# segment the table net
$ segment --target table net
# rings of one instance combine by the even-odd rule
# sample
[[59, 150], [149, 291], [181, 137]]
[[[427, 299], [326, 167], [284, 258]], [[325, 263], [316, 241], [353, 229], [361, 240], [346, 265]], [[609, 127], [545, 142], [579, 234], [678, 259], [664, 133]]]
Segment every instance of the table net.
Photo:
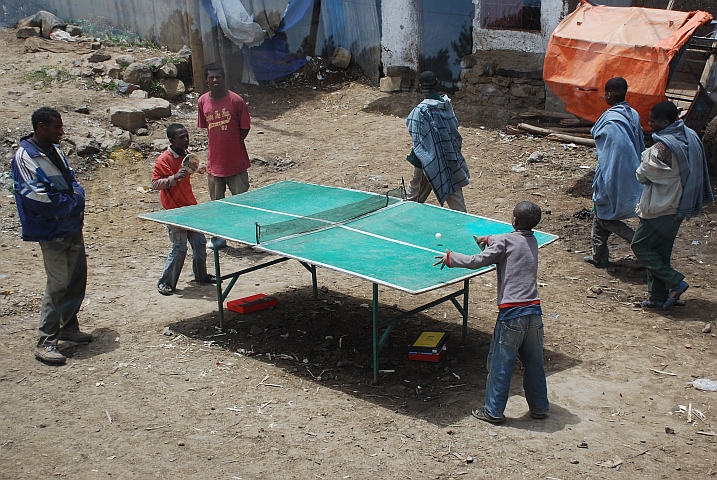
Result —
[[405, 191], [402, 185], [394, 189], [387, 191], [385, 195], [373, 195], [366, 199], [349, 204], [280, 222], [269, 224], [256, 223], [256, 243], [260, 244], [283, 238], [302, 234], [331, 227], [339, 224], [344, 223], [374, 212], [405, 199]]

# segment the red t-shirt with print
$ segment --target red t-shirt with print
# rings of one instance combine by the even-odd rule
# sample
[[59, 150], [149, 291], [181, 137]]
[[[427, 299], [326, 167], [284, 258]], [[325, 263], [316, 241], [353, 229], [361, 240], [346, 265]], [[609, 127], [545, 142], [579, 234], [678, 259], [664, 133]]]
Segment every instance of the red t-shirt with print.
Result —
[[242, 97], [229, 90], [223, 98], [216, 100], [212, 99], [209, 92], [202, 95], [198, 101], [198, 127], [208, 129], [208, 147], [207, 170], [210, 174], [216, 177], [230, 177], [246, 170], [251, 166], [244, 140], [241, 136], [240, 129], [250, 130], [250, 118], [248, 108]]
[[[163, 207], [167, 210], [191, 205], [196, 205], [197, 201], [194, 195], [190, 181], [190, 175], [187, 175], [175, 185], [169, 188], [164, 188], [160, 190], [160, 201]], [[182, 166], [183, 156], [174, 156], [171, 150], [167, 149], [157, 157], [152, 175], [152, 180], [157, 180], [168, 177], [177, 173]]]

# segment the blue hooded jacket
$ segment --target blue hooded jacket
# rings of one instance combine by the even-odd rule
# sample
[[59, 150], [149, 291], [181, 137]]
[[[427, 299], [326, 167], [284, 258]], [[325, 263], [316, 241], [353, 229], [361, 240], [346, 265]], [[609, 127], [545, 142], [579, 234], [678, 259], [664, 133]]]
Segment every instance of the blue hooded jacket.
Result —
[[53, 146], [69, 172], [70, 186], [59, 168], [42, 152], [34, 145], [29, 136], [21, 139], [20, 146], [12, 161], [12, 172], [14, 183], [14, 193], [22, 228], [22, 240], [42, 242], [65, 238], [82, 230], [84, 219], [85, 197], [84, 189], [75, 181], [75, 174], [58, 145]]

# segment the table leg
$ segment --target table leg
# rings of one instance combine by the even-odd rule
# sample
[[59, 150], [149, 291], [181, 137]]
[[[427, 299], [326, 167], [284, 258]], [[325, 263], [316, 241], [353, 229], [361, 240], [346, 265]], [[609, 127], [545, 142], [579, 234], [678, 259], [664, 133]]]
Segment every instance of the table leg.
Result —
[[373, 296], [372, 309], [373, 331], [373, 364], [374, 384], [378, 383], [378, 284], [373, 283]]
[[463, 317], [462, 340], [462, 344], [466, 344], [467, 333], [468, 313], [469, 291], [469, 279], [464, 280], [463, 303]]
[[224, 313], [223, 306], [223, 299], [222, 282], [220, 266], [219, 257], [219, 252], [217, 248], [213, 248], [214, 258], [215, 271], [216, 283], [216, 289], [218, 306], [220, 329], [223, 328]]

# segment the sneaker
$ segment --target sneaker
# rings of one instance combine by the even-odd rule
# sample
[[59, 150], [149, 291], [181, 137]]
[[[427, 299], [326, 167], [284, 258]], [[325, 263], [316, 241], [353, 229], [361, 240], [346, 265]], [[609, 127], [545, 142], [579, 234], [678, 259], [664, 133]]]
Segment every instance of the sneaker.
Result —
[[593, 265], [597, 268], [601, 269], [606, 268], [609, 266], [609, 260], [602, 260], [597, 262], [593, 260], [592, 256], [586, 256], [582, 259], [587, 263]]
[[168, 296], [172, 295], [174, 291], [171, 286], [161, 283], [163, 284], [158, 284], [157, 288], [159, 293], [163, 295]]
[[505, 422], [505, 417], [495, 417], [487, 413], [486, 408], [484, 407], [479, 407], [472, 410], [471, 413], [475, 418], [494, 424], [499, 424]]
[[542, 413], [530, 412], [530, 414], [531, 418], [541, 420], [547, 418], [548, 414], [548, 412]]
[[226, 248], [227, 244], [225, 239], [214, 237], [208, 242], [207, 246], [211, 249], [221, 249]]
[[205, 278], [201, 281], [198, 283], [203, 284], [216, 284], [216, 276], [211, 274], [207, 274]]
[[60, 329], [59, 340], [70, 341], [78, 343], [88, 343], [93, 340], [93, 336], [88, 333], [82, 332], [78, 329], [76, 330], [66, 331]]
[[44, 362], [51, 364], [64, 364], [66, 361], [66, 357], [59, 352], [56, 345], [43, 345], [41, 346], [37, 346], [34, 353], [35, 358]]

